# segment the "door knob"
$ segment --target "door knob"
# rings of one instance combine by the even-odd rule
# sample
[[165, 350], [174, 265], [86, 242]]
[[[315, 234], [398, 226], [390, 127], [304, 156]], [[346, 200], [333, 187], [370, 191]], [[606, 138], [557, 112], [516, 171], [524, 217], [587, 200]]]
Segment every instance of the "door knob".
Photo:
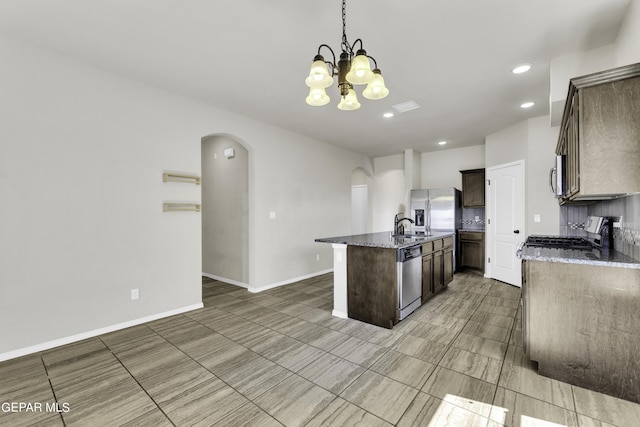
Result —
[[518, 234], [521, 232], [518, 230], [514, 230], [514, 232], [513, 230], [514, 234]]

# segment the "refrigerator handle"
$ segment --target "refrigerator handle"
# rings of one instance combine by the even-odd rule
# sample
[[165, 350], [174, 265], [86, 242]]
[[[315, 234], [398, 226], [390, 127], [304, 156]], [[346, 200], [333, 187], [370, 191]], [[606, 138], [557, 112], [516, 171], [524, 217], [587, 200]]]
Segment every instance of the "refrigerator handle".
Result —
[[427, 235], [431, 234], [431, 204], [430, 199], [426, 199], [426, 224], [425, 231]]

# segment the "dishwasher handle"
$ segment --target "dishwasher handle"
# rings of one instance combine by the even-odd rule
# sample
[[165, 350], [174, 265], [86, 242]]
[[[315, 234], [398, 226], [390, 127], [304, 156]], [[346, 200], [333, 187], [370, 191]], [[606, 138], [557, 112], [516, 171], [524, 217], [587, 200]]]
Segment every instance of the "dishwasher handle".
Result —
[[398, 262], [404, 262], [414, 258], [421, 257], [422, 255], [422, 245], [412, 246], [413, 247], [403, 248], [398, 250]]

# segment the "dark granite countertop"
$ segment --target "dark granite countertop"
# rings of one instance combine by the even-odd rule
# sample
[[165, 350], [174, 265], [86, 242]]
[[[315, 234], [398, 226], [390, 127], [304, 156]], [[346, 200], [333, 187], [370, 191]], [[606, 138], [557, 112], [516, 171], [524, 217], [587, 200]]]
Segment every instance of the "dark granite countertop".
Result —
[[321, 238], [315, 239], [315, 242], [343, 244], [357, 246], [361, 246], [396, 249], [403, 248], [455, 235], [453, 231], [451, 232], [433, 232], [430, 236], [421, 235], [401, 236], [403, 237], [392, 236], [392, 232], [381, 232], [356, 235]]
[[519, 259], [527, 260], [568, 263], [625, 268], [640, 269], [640, 260], [635, 259], [615, 250], [602, 250], [597, 248], [581, 250], [573, 249], [548, 248], [540, 247], [531, 247], [525, 246], [517, 250], [517, 255]]

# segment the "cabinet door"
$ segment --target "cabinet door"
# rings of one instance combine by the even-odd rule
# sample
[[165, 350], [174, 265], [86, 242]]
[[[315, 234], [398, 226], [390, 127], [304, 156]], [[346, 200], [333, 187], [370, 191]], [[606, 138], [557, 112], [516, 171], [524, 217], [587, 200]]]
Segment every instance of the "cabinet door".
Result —
[[423, 304], [430, 299], [434, 295], [433, 282], [433, 257], [431, 253], [423, 256], [422, 286], [422, 298], [421, 300]]
[[443, 287], [449, 284], [453, 279], [453, 248], [449, 247], [443, 251]]
[[463, 207], [481, 207], [485, 206], [485, 172], [483, 168], [479, 170], [467, 171], [462, 171], [462, 185]]
[[529, 358], [528, 344], [529, 340], [529, 323], [527, 315], [528, 315], [528, 305], [527, 294], [529, 283], [528, 285], [527, 263], [524, 259], [521, 266], [522, 270], [522, 289], [520, 302], [521, 306], [521, 317], [522, 337], [523, 351], [525, 355]]
[[483, 269], [484, 267], [483, 242], [475, 241], [461, 241], [461, 266], [479, 269]]
[[433, 289], [434, 293], [438, 293], [443, 289], [444, 285], [444, 267], [443, 260], [445, 251], [441, 250], [433, 253]]
[[580, 189], [580, 164], [579, 141], [579, 127], [578, 100], [579, 94], [577, 91], [572, 100], [572, 104], [567, 125], [567, 177], [567, 196], [570, 197], [576, 195]]

